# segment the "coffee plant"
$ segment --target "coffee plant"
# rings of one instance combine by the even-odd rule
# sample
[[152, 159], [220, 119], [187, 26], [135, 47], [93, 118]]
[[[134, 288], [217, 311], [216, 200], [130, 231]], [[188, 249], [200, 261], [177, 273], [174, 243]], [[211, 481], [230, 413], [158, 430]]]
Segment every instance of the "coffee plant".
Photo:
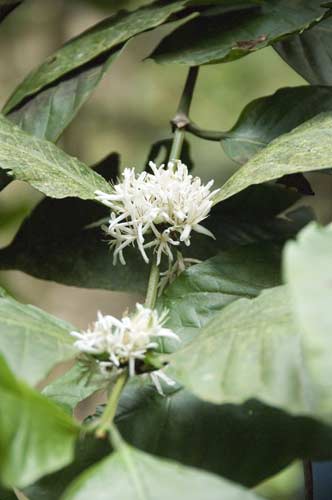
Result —
[[[78, 287], [141, 293], [145, 300], [119, 318], [96, 312], [96, 321], [82, 330], [33, 306], [20, 303], [5, 290], [0, 290], [0, 461], [1, 499], [57, 500], [124, 499], [257, 500], [262, 497], [252, 488], [298, 459], [304, 462], [307, 499], [313, 499], [311, 461], [332, 459], [332, 338], [332, 227], [320, 225], [305, 200], [314, 193], [304, 173], [319, 171], [328, 179], [332, 172], [332, 3], [319, 0], [170, 0], [153, 2], [130, 11], [121, 10], [67, 42], [23, 79], [4, 105], [0, 119], [0, 189], [19, 179], [45, 195], [21, 226], [12, 242], [0, 251], [0, 270], [19, 270], [38, 278]], [[55, 144], [133, 37], [169, 24], [169, 31], [149, 56], [158, 63], [187, 65], [188, 72], [171, 125], [171, 136], [153, 145], [146, 165], [120, 169], [119, 154], [113, 153], [92, 168]], [[247, 104], [231, 130], [205, 130], [189, 117], [200, 65], [228, 63], [270, 46], [309, 84], [283, 89]], [[239, 167], [223, 186], [200, 181], [201, 168], [190, 156], [189, 140], [192, 134], [203, 141], [216, 141]], [[83, 422], [74, 417], [76, 405], [96, 393], [104, 393], [104, 401]], [[15, 14], [22, 1], [0, 1], [0, 21]], [[46, 378], [57, 364], [72, 360], [71, 368], [56, 378]], [[163, 164], [155, 159], [164, 154]]]

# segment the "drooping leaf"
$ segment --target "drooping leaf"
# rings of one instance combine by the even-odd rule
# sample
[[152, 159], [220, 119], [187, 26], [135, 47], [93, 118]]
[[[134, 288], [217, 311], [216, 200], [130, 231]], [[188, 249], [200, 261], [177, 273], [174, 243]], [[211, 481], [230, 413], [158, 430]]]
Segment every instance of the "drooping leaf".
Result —
[[167, 2], [155, 2], [131, 12], [121, 11], [90, 28], [78, 36], [69, 41], [36, 69], [32, 71], [16, 89], [6, 104], [3, 113], [8, 113], [30, 96], [34, 95], [47, 86], [70, 74], [79, 67], [85, 69], [85, 64], [96, 61], [97, 57], [102, 57], [102, 65], [108, 56], [122, 48], [124, 43], [136, 35], [164, 23], [174, 14], [184, 9], [186, 5], [186, 0]]
[[62, 468], [72, 461], [74, 452], [74, 445], [79, 429], [73, 420], [54, 404], [26, 385], [17, 381], [9, 370], [4, 360], [0, 357], [0, 482], [8, 488], [15, 486], [20, 488], [29, 484], [46, 474]]
[[[310, 415], [331, 421], [331, 378], [324, 361], [324, 355], [314, 348], [293, 318], [287, 287], [277, 287], [264, 292], [256, 299], [240, 299], [226, 307], [209, 322], [192, 342], [169, 357], [165, 357], [170, 363], [170, 374], [195, 394], [205, 400], [217, 403], [235, 402], [239, 404], [249, 398], [254, 398], [294, 414]], [[317, 337], [316, 342], [322, 345], [324, 339], [317, 328], [314, 333]]]
[[[41, 202], [21, 227], [12, 244], [0, 251], [0, 269], [18, 269], [39, 278], [50, 280], [73, 286], [114, 290], [132, 291], [145, 293], [149, 268], [141, 259], [135, 250], [129, 248], [126, 254], [126, 267], [119, 264], [113, 266], [112, 256], [102, 231], [98, 228], [88, 229], [87, 226], [109, 215], [108, 209], [94, 202], [71, 199], [58, 200], [46, 199]], [[216, 241], [201, 235], [195, 236], [188, 251], [188, 255], [202, 260], [216, 255], [219, 250], [263, 240], [271, 241], [283, 241], [293, 235], [310, 220], [311, 214], [306, 215], [303, 221], [294, 214], [294, 220], [279, 219], [275, 216], [300, 199], [298, 194], [278, 186], [256, 186], [215, 208], [205, 224], [216, 235]]]
[[327, 86], [303, 86], [279, 89], [275, 94], [254, 100], [244, 108], [237, 122], [231, 130], [227, 133], [227, 137], [221, 141], [226, 154], [232, 159], [240, 163], [244, 163], [270, 143], [275, 138], [290, 131], [302, 123], [314, 117], [319, 113], [332, 110], [332, 88]]
[[271, 44], [292, 34], [300, 32], [319, 22], [330, 14], [328, 10], [323, 8], [320, 0], [300, 0], [295, 4], [286, 0], [262, 0], [257, 9], [240, 12], [231, 12], [226, 14], [212, 11], [209, 16], [205, 13], [181, 26], [165, 38], [151, 56], [159, 62], [188, 64], [192, 66], [213, 63], [232, 61]]
[[12, 371], [18, 376], [31, 384], [35, 384], [43, 379], [55, 364], [75, 356], [76, 350], [73, 346], [73, 340], [68, 333], [74, 329], [71, 325], [33, 306], [19, 303], [2, 291], [0, 298], [0, 353], [4, 356]]
[[[328, 226], [324, 228], [312, 223], [300, 232], [297, 241], [288, 242], [285, 248], [284, 256], [285, 278], [289, 284], [290, 292], [294, 314], [305, 340], [305, 344], [312, 353], [312, 358], [309, 367], [310, 376], [315, 382], [316, 391], [312, 399], [328, 411], [331, 387], [332, 373], [330, 359], [332, 348], [331, 334], [332, 320], [332, 227]], [[322, 371], [326, 378], [322, 381]]]
[[277, 43], [274, 47], [282, 58], [304, 78], [312, 84], [325, 85], [331, 85], [332, 81], [332, 44], [331, 39], [332, 19], [328, 18], [317, 25], [308, 30]]
[[281, 136], [273, 141], [264, 149], [238, 170], [222, 187], [215, 199], [215, 204], [241, 191], [251, 185], [265, 182], [280, 178], [285, 175], [295, 173], [327, 169], [332, 167], [332, 112], [325, 112], [318, 115], [299, 126], [290, 132]]
[[84, 199], [94, 199], [94, 190], [102, 190], [110, 193], [111, 187], [102, 177], [78, 160], [70, 156], [50, 142], [36, 138], [24, 132], [0, 114], [0, 167], [12, 175], [16, 179], [25, 181], [48, 196], [59, 198], [74, 196]]
[[99, 57], [95, 60], [80, 67], [44, 89], [42, 89], [36, 94], [25, 99], [7, 114], [8, 118], [28, 133], [42, 139], [48, 140], [55, 143], [75, 117], [80, 109], [90, 96], [111, 65], [122, 51], [118, 50], [116, 53], [109, 56]]
[[180, 275], [172, 285], [165, 290], [160, 302], [160, 308], [166, 308], [169, 312], [168, 326], [180, 336], [181, 343], [166, 339], [163, 343], [164, 349], [168, 352], [180, 347], [197, 335], [200, 330], [213, 316], [229, 303], [241, 297], [253, 297], [259, 294], [261, 290], [281, 284], [280, 273], [280, 247], [271, 244], [261, 243], [242, 246], [220, 253], [216, 256], [190, 268]]
[[42, 394], [62, 407], [67, 412], [71, 414], [79, 403], [97, 391], [104, 388], [108, 383], [102, 375], [89, 373], [90, 372], [78, 363], [76, 363], [70, 370], [49, 384], [43, 389]]
[[180, 499], [189, 498], [193, 500], [219, 500], [223, 498], [230, 500], [259, 500], [258, 496], [243, 488], [211, 474], [187, 467], [175, 462], [159, 459], [133, 448], [124, 442], [117, 433], [116, 442], [117, 451], [83, 473], [68, 489], [61, 498], [65, 500], [86, 500], [93, 496], [97, 500], [116, 499], [120, 496], [128, 500], [152, 500], [156, 498], [162, 500], [171, 498]]

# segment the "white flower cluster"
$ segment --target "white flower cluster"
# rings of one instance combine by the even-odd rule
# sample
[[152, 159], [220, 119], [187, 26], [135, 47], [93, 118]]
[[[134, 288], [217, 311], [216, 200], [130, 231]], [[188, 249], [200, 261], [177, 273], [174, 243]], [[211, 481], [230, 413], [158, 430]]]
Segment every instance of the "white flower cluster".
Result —
[[[159, 316], [157, 312], [145, 307], [137, 303], [135, 313], [131, 316], [125, 316], [120, 320], [110, 315], [104, 316], [98, 311], [98, 318], [91, 329], [81, 332], [71, 332], [71, 335], [76, 338], [75, 345], [81, 352], [92, 355], [97, 359], [102, 373], [107, 374], [114, 369], [119, 369], [128, 366], [130, 376], [135, 375], [135, 366], [137, 361], [143, 361], [148, 351], [158, 348], [157, 338], [163, 337], [167, 337], [180, 340], [178, 336], [169, 329], [163, 327], [165, 322], [167, 313], [165, 312]], [[162, 390], [159, 379], [160, 378], [172, 385], [175, 383], [159, 370], [150, 373], [152, 379], [161, 394]]]
[[110, 219], [104, 229], [111, 238], [111, 244], [114, 248], [114, 264], [119, 259], [121, 263], [125, 264], [123, 250], [130, 245], [137, 245], [146, 263], [150, 262], [145, 249], [153, 248], [157, 256], [158, 266], [164, 253], [171, 263], [173, 259], [172, 250], [183, 242], [188, 246], [190, 242], [191, 232], [195, 231], [213, 237], [212, 233], [199, 223], [208, 216], [212, 206], [212, 199], [218, 190], [210, 191], [213, 181], [204, 186], [200, 178], [190, 175], [186, 166], [180, 160], [158, 167], [152, 162], [148, 163], [153, 173], [143, 172], [137, 175], [134, 169], [125, 169], [122, 175], [122, 181], [115, 185], [113, 194], [96, 191], [96, 199], [111, 209]]

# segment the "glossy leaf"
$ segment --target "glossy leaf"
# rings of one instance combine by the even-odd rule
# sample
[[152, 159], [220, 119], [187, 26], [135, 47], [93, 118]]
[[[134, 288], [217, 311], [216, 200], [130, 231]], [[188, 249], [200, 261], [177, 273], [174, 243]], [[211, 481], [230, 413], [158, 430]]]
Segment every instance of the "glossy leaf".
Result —
[[[114, 290], [132, 291], [145, 293], [146, 289], [149, 266], [144, 264], [135, 250], [129, 248], [126, 254], [127, 266], [113, 265], [110, 251], [100, 228], [86, 229], [87, 226], [107, 216], [109, 212], [106, 208], [93, 202], [71, 199], [60, 200], [46, 199], [37, 206], [30, 217], [22, 225], [12, 244], [0, 251], [0, 269], [18, 269], [39, 278], [74, 286]], [[298, 194], [278, 186], [256, 186], [215, 208], [205, 225], [216, 235], [216, 241], [201, 235], [195, 237], [188, 251], [188, 255], [200, 259], [205, 259], [217, 254], [219, 250], [263, 240], [282, 241], [296, 233], [312, 217], [308, 212], [303, 213], [304, 219], [298, 217], [302, 212], [294, 213], [290, 219], [279, 219], [275, 216], [299, 199]], [[46, 251], [48, 258], [44, 258]]]
[[17, 106], [7, 115], [10, 120], [19, 126], [28, 133], [42, 139], [48, 140], [52, 142], [57, 142], [63, 132], [75, 117], [82, 106], [87, 100], [107, 71], [110, 66], [121, 53], [121, 49], [114, 54], [101, 58], [94, 62], [87, 64], [73, 72], [68, 76], [43, 89], [35, 95], [25, 100]]
[[117, 436], [116, 443], [117, 451], [82, 474], [69, 488], [61, 498], [65, 500], [87, 500], [92, 496], [97, 500], [116, 499], [120, 496], [128, 500], [152, 500], [157, 497], [161, 500], [172, 498], [182, 500], [186, 498], [193, 500], [219, 500], [223, 498], [230, 500], [258, 500], [258, 496], [238, 486], [211, 474], [183, 466], [178, 463], [156, 458], [131, 447]]
[[237, 122], [231, 130], [227, 133], [227, 137], [221, 141], [226, 154], [232, 159], [240, 163], [244, 163], [261, 150], [277, 137], [290, 131], [302, 123], [312, 118], [321, 112], [332, 111], [332, 88], [327, 86], [303, 86], [279, 89], [275, 94], [257, 99], [248, 104], [242, 112]]
[[[321, 405], [326, 412], [330, 411], [329, 403], [331, 390], [332, 371], [330, 359], [330, 355], [332, 348], [331, 332], [332, 324], [332, 269], [331, 265], [332, 247], [332, 227], [328, 226], [324, 228], [312, 223], [301, 231], [296, 241], [292, 241], [286, 244], [284, 255], [285, 278], [289, 284], [290, 292], [294, 314], [303, 335], [305, 344], [312, 353], [312, 357], [308, 366], [310, 377], [314, 380], [316, 389], [312, 399], [315, 403]], [[324, 372], [324, 379], [321, 378]]]
[[106, 63], [104, 56], [111, 55], [110, 51], [118, 51], [126, 41], [138, 34], [155, 27], [167, 21], [171, 15], [182, 10], [186, 5], [186, 0], [163, 3], [157, 2], [143, 7], [132, 12], [120, 11], [111, 17], [104, 20], [68, 42], [50, 57], [40, 66], [31, 72], [27, 77], [18, 87], [5, 105], [4, 114], [14, 109], [25, 99], [35, 94], [47, 86], [68, 75], [73, 71], [80, 67], [84, 70], [84, 65], [91, 62], [97, 62], [95, 58], [102, 57], [102, 64]]
[[300, 0], [295, 4], [286, 0], [262, 0], [257, 9], [234, 13], [203, 15], [193, 19], [177, 29], [165, 38], [151, 56], [159, 62], [188, 64], [192, 66], [213, 63], [232, 61], [271, 44], [287, 36], [304, 30], [322, 20], [329, 12], [320, 6], [321, 0]]
[[332, 44], [331, 40], [332, 18], [327, 18], [320, 23], [309, 30], [282, 41], [276, 44], [275, 48], [281, 57], [303, 77], [312, 84], [332, 85]]
[[[160, 308], [166, 308], [169, 312], [168, 326], [180, 336], [181, 340], [180, 347], [197, 335], [202, 327], [218, 312], [229, 303], [241, 297], [253, 297], [259, 294], [261, 290], [281, 284], [280, 273], [280, 246], [262, 243], [238, 247], [226, 252], [221, 252], [216, 256], [190, 268], [179, 276], [173, 284], [165, 290], [160, 303]], [[162, 344], [167, 353], [179, 347], [178, 342], [166, 339]]]
[[222, 187], [215, 199], [215, 204], [241, 191], [251, 185], [265, 182], [280, 178], [285, 175], [295, 173], [327, 169], [332, 167], [332, 112], [322, 113], [307, 121], [287, 134], [281, 136], [270, 143], [265, 149], [260, 152], [234, 174]]
[[166, 396], [162, 397], [157, 393], [154, 386], [134, 380], [126, 388], [122, 396], [116, 419], [116, 423], [124, 438], [134, 446], [152, 454], [178, 461], [186, 465], [202, 468], [248, 486], [253, 486], [276, 473], [293, 460], [307, 458], [318, 460], [326, 460], [332, 456], [331, 449], [332, 431], [330, 427], [306, 417], [293, 417], [281, 411], [253, 400], [247, 402], [242, 405], [216, 405], [203, 401], [184, 389], [165, 388]]
[[[315, 350], [294, 320], [290, 306], [289, 293], [285, 287], [278, 287], [264, 292], [256, 299], [240, 299], [226, 307], [219, 313], [200, 331], [200, 335], [185, 347], [167, 358], [170, 363], [170, 374], [195, 394], [205, 400], [217, 403], [233, 402], [240, 403], [249, 398], [254, 398], [294, 414], [310, 415], [331, 421], [331, 397], [319, 397], [323, 387], [325, 396], [331, 392], [331, 383], [323, 355]], [[314, 329], [318, 344], [323, 345], [323, 339], [318, 329]]]
[[8, 488], [12, 486], [23, 487], [43, 476], [67, 465], [73, 459], [74, 445], [79, 429], [72, 419], [56, 406], [38, 393], [24, 384], [16, 380], [6, 365], [3, 359], [0, 359], [0, 482]]
[[[281, 411], [252, 400], [240, 406], [227, 404], [219, 406], [200, 400], [184, 389], [164, 386], [165, 396], [161, 397], [148, 380], [142, 381], [141, 377], [132, 380], [127, 385], [121, 397], [116, 418], [116, 423], [125, 439], [135, 447], [158, 456], [178, 461], [185, 465], [201, 468], [248, 486], [253, 486], [276, 473], [295, 459], [310, 458], [316, 460], [325, 460], [331, 458], [332, 431], [330, 427], [305, 417], [293, 417]], [[34, 500], [57, 500], [70, 481], [95, 461], [104, 457], [107, 446], [101, 447], [92, 439], [85, 439], [79, 443], [75, 460], [72, 465], [61, 471], [44, 478], [25, 490], [26, 495]], [[67, 388], [63, 387], [63, 394], [67, 394]]]
[[111, 187], [104, 179], [77, 159], [70, 156], [50, 142], [33, 137], [23, 131], [8, 120], [0, 115], [0, 167], [12, 175], [16, 179], [25, 181], [48, 196], [59, 198], [74, 196], [84, 199], [94, 199], [94, 192], [99, 189], [110, 193]]
[[73, 340], [68, 333], [74, 329], [71, 325], [33, 306], [19, 303], [0, 290], [0, 353], [4, 356], [12, 371], [19, 377], [32, 384], [39, 382], [45, 377], [54, 365], [62, 361], [67, 360], [75, 356], [76, 350], [73, 346]]

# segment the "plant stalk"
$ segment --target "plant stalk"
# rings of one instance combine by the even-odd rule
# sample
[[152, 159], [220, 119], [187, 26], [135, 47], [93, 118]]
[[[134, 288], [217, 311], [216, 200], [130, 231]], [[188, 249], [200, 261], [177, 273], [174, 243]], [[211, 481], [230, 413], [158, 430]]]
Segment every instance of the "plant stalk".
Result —
[[215, 141], [219, 142], [224, 139], [225, 139], [230, 136], [227, 132], [217, 131], [202, 129], [190, 121], [186, 126], [186, 131], [200, 138], [211, 141]]
[[159, 268], [157, 265], [155, 260], [154, 260], [151, 267], [150, 272], [149, 279], [146, 296], [145, 305], [146, 307], [150, 309], [154, 309], [156, 301], [158, 289], [159, 279]]
[[180, 157], [185, 135], [186, 128], [190, 121], [188, 116], [199, 71], [199, 67], [197, 66], [189, 68], [187, 77], [177, 110], [175, 117], [173, 118], [171, 122], [174, 128], [174, 137], [169, 160], [171, 161], [178, 160]]
[[303, 463], [304, 480], [305, 496], [305, 500], [314, 500], [314, 492], [313, 479], [312, 462], [308, 460], [304, 460]]
[[120, 396], [128, 378], [128, 369], [121, 372], [116, 380], [110, 395], [108, 402], [101, 418], [98, 425], [95, 433], [97, 438], [104, 438], [111, 426], [116, 413], [116, 411]]

